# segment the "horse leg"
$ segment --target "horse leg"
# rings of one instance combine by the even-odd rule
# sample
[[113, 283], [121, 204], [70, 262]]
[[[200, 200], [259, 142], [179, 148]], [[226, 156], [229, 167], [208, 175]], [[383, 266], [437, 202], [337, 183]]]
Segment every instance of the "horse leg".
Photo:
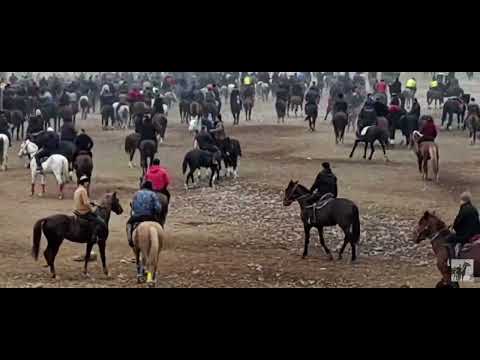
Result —
[[349, 158], [352, 158], [357, 147], [359, 142], [359, 140], [356, 140], [353, 147], [351, 154], [350, 154]]
[[422, 157], [418, 154], [417, 153], [418, 168], [420, 173], [422, 174]]
[[304, 260], [308, 255], [308, 250], [310, 239], [310, 232], [311, 228], [310, 226], [306, 224], [306, 220], [304, 220], [305, 241], [304, 246], [304, 251], [302, 257]]
[[338, 260], [342, 260], [343, 254], [348, 243], [349, 243], [349, 239], [348, 232], [344, 230], [345, 234], [344, 243], [343, 243], [341, 248], [339, 252], [338, 259]]
[[383, 141], [380, 141], [380, 145], [381, 145], [385, 160], [385, 161], [389, 161], [389, 160], [386, 153], [386, 144], [383, 143]]
[[63, 240], [57, 236], [52, 234], [53, 235], [51, 235], [47, 237], [48, 241], [48, 243], [47, 247], [44, 252], [44, 256], [49, 267], [52, 278], [56, 278], [56, 274], [54, 262], [60, 246]]
[[426, 182], [428, 179], [428, 157], [425, 157], [423, 160], [423, 177]]
[[374, 152], [375, 152], [374, 141], [371, 141], [370, 143], [371, 153], [369, 157], [369, 160], [372, 160]]
[[102, 238], [102, 240], [98, 242], [99, 250], [101, 258], [104, 275], [105, 274], [108, 278], [109, 274], [109, 273], [106, 262], [106, 251], [105, 253], [106, 245], [106, 240], [103, 240]]
[[367, 153], [368, 147], [369, 142], [367, 141], [365, 141], [365, 145], [363, 159], [364, 159], [368, 158], [366, 157]]
[[323, 227], [319, 227], [318, 230], [319, 234], [320, 242], [327, 255], [329, 259], [329, 260], [333, 260], [333, 257], [330, 250], [328, 248], [325, 243], [324, 235], [323, 231]]
[[88, 276], [88, 264], [90, 260], [90, 256], [94, 243], [90, 241], [86, 243], [86, 250], [84, 262], [84, 275], [87, 276]]

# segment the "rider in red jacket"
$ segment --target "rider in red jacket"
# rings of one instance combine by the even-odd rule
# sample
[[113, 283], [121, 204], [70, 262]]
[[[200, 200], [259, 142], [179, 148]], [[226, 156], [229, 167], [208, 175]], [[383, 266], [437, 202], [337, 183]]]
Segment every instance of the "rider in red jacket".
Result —
[[430, 116], [429, 115], [425, 123], [420, 131], [421, 132], [423, 136], [418, 143], [422, 142], [427, 141], [434, 141], [438, 135], [436, 126], [432, 117]]
[[146, 175], [144, 180], [152, 182], [153, 186], [153, 191], [157, 192], [162, 193], [167, 196], [169, 202], [170, 200], [170, 194], [167, 188], [170, 183], [171, 179], [166, 168], [160, 166], [160, 159], [154, 159], [152, 165], [149, 169]]

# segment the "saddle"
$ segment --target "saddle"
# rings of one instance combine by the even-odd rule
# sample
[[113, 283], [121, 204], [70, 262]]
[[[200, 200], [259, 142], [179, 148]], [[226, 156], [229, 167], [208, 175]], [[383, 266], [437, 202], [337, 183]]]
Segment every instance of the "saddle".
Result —
[[311, 224], [312, 223], [316, 222], [316, 219], [317, 213], [329, 203], [335, 199], [334, 195], [331, 193], [325, 193], [318, 201], [311, 205], [306, 207], [308, 209], [312, 209], [312, 215], [310, 219]]
[[375, 126], [367, 126], [363, 128], [360, 133], [361, 136], [366, 136], [367, 133], [369, 129], [370, 128]]

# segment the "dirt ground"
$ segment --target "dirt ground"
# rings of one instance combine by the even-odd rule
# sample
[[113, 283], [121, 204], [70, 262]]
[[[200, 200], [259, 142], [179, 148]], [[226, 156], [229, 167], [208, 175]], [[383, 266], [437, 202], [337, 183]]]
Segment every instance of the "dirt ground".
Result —
[[[452, 222], [458, 208], [458, 195], [468, 188], [477, 199], [480, 192], [479, 182], [480, 145], [470, 146], [466, 134], [456, 131], [440, 134], [439, 139], [441, 166], [440, 184], [424, 183], [417, 170], [414, 153], [398, 146], [389, 152], [390, 163], [385, 163], [379, 151], [371, 162], [362, 159], [360, 148], [353, 159], [348, 159], [354, 136], [349, 133], [343, 145], [335, 146], [331, 121], [323, 121], [327, 101], [324, 96], [316, 133], [309, 132], [301, 117], [288, 119], [286, 125], [277, 125], [273, 103], [256, 102], [252, 122], [246, 123], [243, 118], [239, 127], [233, 127], [228, 105], [222, 108], [229, 135], [240, 140], [243, 150], [239, 180], [223, 180], [215, 190], [201, 187], [185, 192], [181, 166], [184, 154], [191, 148], [192, 138], [184, 125], [180, 125], [177, 106], [170, 112], [166, 143], [160, 146], [159, 156], [173, 176], [171, 209], [166, 228], [176, 247], [161, 254], [159, 269], [159, 287], [399, 287], [405, 285], [413, 287], [433, 287], [439, 279], [433, 254], [428, 243], [416, 245], [411, 242], [412, 229], [425, 210], [436, 210], [446, 222]], [[56, 200], [54, 180], [49, 178], [46, 198], [29, 197], [30, 175], [16, 155], [20, 144], [16, 142], [10, 153], [10, 170], [0, 174], [0, 287], [137, 287], [134, 264], [128, 261], [132, 255], [127, 243], [124, 229], [130, 209], [129, 204], [138, 184], [139, 169], [129, 169], [123, 149], [124, 138], [129, 131], [101, 131], [99, 115], [94, 113], [86, 122], [78, 122], [78, 127], [86, 128], [95, 141], [94, 157], [95, 171], [92, 190], [94, 199], [99, 199], [106, 191], [118, 191], [125, 213], [120, 216], [112, 215], [107, 251], [110, 277], [106, 278], [101, 271], [100, 260], [90, 265], [90, 279], [82, 275], [82, 264], [72, 261], [74, 257], [84, 253], [84, 246], [65, 241], [58, 254], [56, 263], [58, 278], [52, 281], [42, 256], [37, 263], [30, 257], [33, 225], [37, 219], [57, 213], [71, 213], [74, 184], [67, 185], [66, 200]], [[323, 161], [330, 161], [339, 181], [340, 195], [353, 200], [359, 205], [362, 219], [362, 234], [359, 261], [353, 265], [348, 262], [348, 250], [344, 260], [328, 261], [319, 244], [317, 233], [312, 238], [310, 258], [302, 261], [303, 231], [297, 203], [286, 209], [281, 203], [283, 191], [291, 178], [310, 187]], [[334, 228], [326, 232], [327, 245], [335, 250], [341, 244], [341, 234]], [[466, 91], [475, 94], [478, 84], [461, 79]], [[425, 111], [425, 87], [418, 94]], [[42, 252], [47, 241], [42, 237]]]

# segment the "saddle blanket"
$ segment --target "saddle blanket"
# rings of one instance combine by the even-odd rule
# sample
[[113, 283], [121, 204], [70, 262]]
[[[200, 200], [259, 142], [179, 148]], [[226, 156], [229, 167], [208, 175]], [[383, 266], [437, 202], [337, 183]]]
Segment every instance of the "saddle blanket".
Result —
[[365, 136], [367, 133], [369, 128], [373, 127], [371, 126], [367, 126], [361, 130], [361, 136]]

